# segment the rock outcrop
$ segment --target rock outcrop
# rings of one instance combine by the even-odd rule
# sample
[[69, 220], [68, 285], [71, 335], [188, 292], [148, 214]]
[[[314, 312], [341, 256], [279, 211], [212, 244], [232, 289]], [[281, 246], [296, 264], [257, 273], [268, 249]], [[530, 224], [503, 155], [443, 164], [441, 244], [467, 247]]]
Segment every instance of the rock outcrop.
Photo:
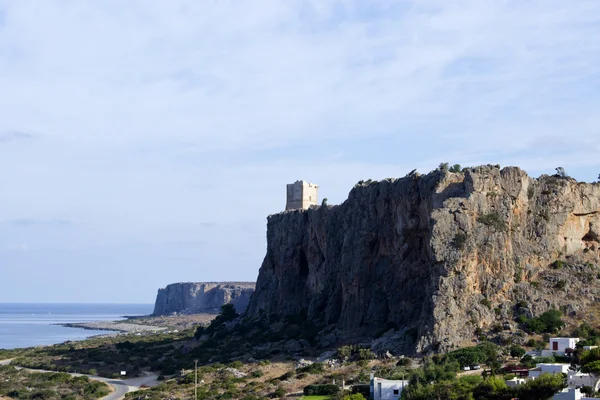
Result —
[[243, 313], [246, 309], [255, 287], [255, 283], [245, 282], [216, 282], [194, 283], [189, 282], [187, 283], [174, 283], [158, 291], [153, 315], [165, 315], [175, 313], [211, 313], [218, 312], [221, 306], [225, 304], [230, 303], [234, 305], [238, 313]]
[[534, 180], [517, 167], [480, 166], [459, 173], [437, 170], [425, 175], [412, 173], [404, 178], [356, 184], [343, 204], [283, 212], [268, 217], [267, 252], [260, 270], [255, 292], [246, 313], [246, 317], [278, 319], [284, 316], [303, 315], [323, 327], [319, 339], [323, 346], [352, 339], [382, 337], [376, 341], [399, 352], [442, 350], [473, 343], [476, 328], [490, 331], [508, 329], [519, 312], [530, 317], [555, 307], [571, 315], [584, 315], [600, 298], [600, 184], [580, 183], [570, 178], [544, 175]]

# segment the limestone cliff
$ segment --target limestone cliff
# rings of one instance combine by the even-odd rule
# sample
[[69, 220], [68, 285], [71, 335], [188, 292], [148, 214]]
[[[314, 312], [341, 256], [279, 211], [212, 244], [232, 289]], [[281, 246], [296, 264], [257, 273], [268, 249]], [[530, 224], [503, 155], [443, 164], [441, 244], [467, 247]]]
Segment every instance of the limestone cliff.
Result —
[[395, 340], [395, 349], [424, 351], [447, 349], [469, 343], [476, 328], [489, 329], [506, 321], [511, 325], [517, 311], [532, 316], [556, 306], [573, 316], [600, 300], [599, 268], [600, 248], [600, 184], [581, 183], [569, 178], [545, 175], [535, 180], [517, 167], [480, 166], [457, 173], [437, 170], [425, 175], [413, 174], [403, 178], [356, 184], [343, 204], [283, 212], [268, 217], [267, 251], [247, 313], [250, 318], [273, 318], [305, 312], [311, 321], [320, 321], [325, 328], [320, 338], [323, 345], [358, 337], [374, 337], [375, 333], [389, 331], [384, 337]]
[[191, 283], [174, 283], [158, 291], [153, 315], [167, 315], [175, 312], [182, 313], [207, 313], [218, 312], [221, 306], [228, 303], [232, 303], [235, 307], [237, 312], [243, 313], [246, 309], [255, 287], [255, 283], [243, 282], [221, 282]]

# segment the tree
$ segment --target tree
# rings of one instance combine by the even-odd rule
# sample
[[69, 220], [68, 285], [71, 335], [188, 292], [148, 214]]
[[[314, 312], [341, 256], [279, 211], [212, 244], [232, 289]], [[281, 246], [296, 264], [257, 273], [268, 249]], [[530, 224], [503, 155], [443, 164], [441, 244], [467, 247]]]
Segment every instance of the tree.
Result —
[[568, 178], [569, 176], [566, 172], [564, 168], [562, 167], [558, 167], [554, 170], [556, 170], [558, 176], [562, 178]]
[[196, 328], [195, 335], [194, 334], [195, 339], [199, 339], [203, 335], [205, 331], [205, 327], [201, 325]]
[[518, 390], [519, 394], [518, 398], [524, 400], [545, 400], [551, 398], [554, 394], [562, 389], [566, 386], [562, 374], [548, 374], [544, 373], [534, 380], [531, 380], [520, 386]]
[[448, 171], [449, 167], [449, 163], [447, 162], [444, 162], [440, 163], [440, 164], [438, 168], [442, 171]]
[[600, 376], [600, 360], [596, 361], [593, 361], [586, 364], [581, 368], [582, 372], [593, 374], [597, 376]]
[[449, 172], [458, 173], [459, 173], [463, 170], [462, 169], [460, 164], [454, 164], [453, 166], [449, 168]]
[[328, 199], [327, 198], [323, 198], [322, 202], [322, 206], [327, 206]]
[[236, 312], [235, 307], [232, 303], [229, 303], [222, 305], [220, 309], [221, 310], [220, 315], [221, 316], [222, 316], [225, 321], [227, 321], [235, 319], [238, 315]]
[[526, 353], [526, 350], [520, 346], [515, 344], [510, 347], [510, 353], [511, 357], [515, 358], [519, 358], [523, 357]]
[[349, 359], [352, 355], [354, 349], [350, 346], [343, 346], [337, 349], [337, 356], [341, 361], [345, 361]]

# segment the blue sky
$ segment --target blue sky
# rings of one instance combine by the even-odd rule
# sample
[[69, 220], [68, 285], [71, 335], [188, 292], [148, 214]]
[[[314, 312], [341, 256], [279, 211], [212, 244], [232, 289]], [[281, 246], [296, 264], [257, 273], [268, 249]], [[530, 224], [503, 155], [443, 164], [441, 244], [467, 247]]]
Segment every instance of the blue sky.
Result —
[[553, 0], [301, 1], [66, 1], [0, 0], [0, 280], [0, 301], [107, 302], [153, 302], [157, 288], [176, 281], [255, 280], [264, 254], [266, 216], [284, 209], [286, 184], [301, 178], [320, 184], [320, 196], [340, 204], [358, 179], [401, 177], [414, 168], [426, 173], [443, 161], [471, 165], [488, 163], [520, 166], [535, 176], [561, 166], [579, 180], [594, 181], [600, 173], [600, 2], [594, 0], [557, 1]]

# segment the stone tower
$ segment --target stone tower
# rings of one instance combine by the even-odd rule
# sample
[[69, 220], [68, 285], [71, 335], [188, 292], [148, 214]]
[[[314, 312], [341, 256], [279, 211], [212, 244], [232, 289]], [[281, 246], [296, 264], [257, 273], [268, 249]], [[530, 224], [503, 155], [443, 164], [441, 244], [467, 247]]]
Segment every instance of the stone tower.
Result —
[[287, 185], [287, 195], [286, 210], [301, 209], [308, 209], [312, 205], [317, 205], [318, 197], [318, 185], [306, 182], [307, 181], [296, 181], [295, 183]]

